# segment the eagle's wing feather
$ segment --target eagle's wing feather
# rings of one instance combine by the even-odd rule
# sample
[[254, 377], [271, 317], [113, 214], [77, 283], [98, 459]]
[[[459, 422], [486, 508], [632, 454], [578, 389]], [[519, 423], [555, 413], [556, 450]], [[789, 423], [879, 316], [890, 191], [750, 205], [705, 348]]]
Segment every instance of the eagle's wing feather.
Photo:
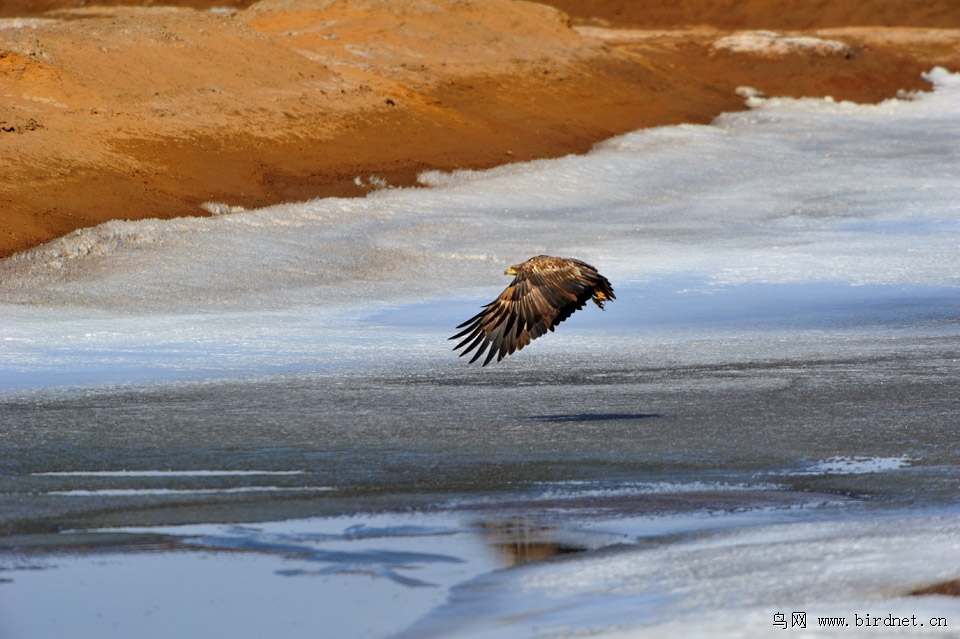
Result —
[[608, 281], [592, 267], [577, 260], [539, 256], [519, 265], [514, 279], [500, 295], [477, 314], [456, 328], [464, 329], [450, 339], [462, 339], [453, 350], [463, 349], [461, 356], [474, 352], [470, 361], [475, 362], [486, 354], [484, 366], [496, 357], [497, 361], [521, 349], [535, 339], [550, 331], [576, 311], [582, 308], [591, 297], [600, 304], [607, 299], [613, 299], [613, 293]]

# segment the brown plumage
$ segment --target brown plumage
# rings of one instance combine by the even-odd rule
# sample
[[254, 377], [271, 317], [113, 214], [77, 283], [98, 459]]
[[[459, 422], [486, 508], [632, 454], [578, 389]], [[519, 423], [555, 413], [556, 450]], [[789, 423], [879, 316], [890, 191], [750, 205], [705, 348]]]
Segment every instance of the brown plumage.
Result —
[[508, 287], [492, 302], [484, 306], [482, 311], [457, 327], [465, 329], [449, 339], [463, 339], [453, 350], [463, 349], [461, 357], [477, 349], [469, 363], [475, 362], [487, 351], [484, 367], [496, 356], [498, 362], [554, 328], [591, 299], [602, 309], [605, 301], [615, 299], [610, 282], [592, 266], [578, 260], [541, 255], [509, 268], [504, 273], [515, 277]]

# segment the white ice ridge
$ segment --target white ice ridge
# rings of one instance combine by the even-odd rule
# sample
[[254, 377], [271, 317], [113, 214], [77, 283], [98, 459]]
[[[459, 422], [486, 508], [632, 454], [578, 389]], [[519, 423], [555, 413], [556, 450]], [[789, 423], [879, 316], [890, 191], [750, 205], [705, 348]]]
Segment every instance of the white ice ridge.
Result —
[[51, 471], [30, 473], [34, 476], [77, 477], [209, 477], [232, 476], [250, 476], [265, 475], [276, 476], [304, 474], [304, 471], [232, 470], [121, 470], [119, 471]]
[[168, 488], [128, 489], [113, 488], [105, 489], [77, 489], [54, 491], [47, 491], [39, 494], [73, 497], [124, 497], [147, 496], [174, 496], [220, 494], [256, 493], [261, 492], [326, 492], [336, 490], [332, 487], [321, 486], [317, 487], [309, 486], [289, 487], [267, 486], [247, 486], [243, 487], [196, 489], [172, 489]]
[[620, 483], [614, 486], [606, 486], [593, 482], [573, 481], [575, 482], [546, 482], [541, 485], [543, 491], [540, 496], [544, 498], [561, 499], [581, 499], [585, 497], [604, 497], [624, 495], [655, 494], [679, 494], [703, 492], [723, 492], [777, 490], [782, 488], [781, 484], [767, 483], [748, 483], [710, 482], [697, 481], [691, 482], [673, 482], [669, 481]]
[[839, 456], [830, 458], [817, 462], [810, 469], [795, 474], [810, 475], [833, 474], [869, 474], [901, 469], [910, 466], [913, 461], [910, 457], [905, 455], [893, 457], [845, 457]]

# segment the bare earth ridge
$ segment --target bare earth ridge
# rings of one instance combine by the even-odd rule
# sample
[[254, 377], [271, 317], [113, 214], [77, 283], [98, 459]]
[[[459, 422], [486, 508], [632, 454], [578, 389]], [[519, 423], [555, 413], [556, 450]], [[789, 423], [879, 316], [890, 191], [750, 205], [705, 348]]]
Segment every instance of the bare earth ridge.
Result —
[[868, 0], [861, 2], [695, 0], [638, 4], [623, 0], [552, 0], [552, 6], [508, 0], [264, 0], [260, 2], [175, 0], [166, 3], [65, 0], [13, 0], [0, 7], [0, 258], [107, 220], [206, 215], [205, 201], [248, 207], [323, 196], [358, 196], [375, 187], [415, 185], [417, 173], [427, 169], [484, 168], [515, 161], [585, 152], [597, 141], [644, 126], [709, 122], [720, 113], [745, 108], [736, 87], [749, 86], [768, 95], [823, 96], [870, 103], [928, 87], [920, 74], [937, 65], [960, 71], [960, 14], [951, 0]]

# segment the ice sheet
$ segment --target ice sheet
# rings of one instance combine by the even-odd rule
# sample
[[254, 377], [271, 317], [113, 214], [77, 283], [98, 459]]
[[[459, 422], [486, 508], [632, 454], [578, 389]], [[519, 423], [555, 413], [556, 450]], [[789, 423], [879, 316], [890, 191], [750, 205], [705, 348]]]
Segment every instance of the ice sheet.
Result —
[[581, 312], [568, 323], [601, 321], [650, 329], [700, 319], [702, 325], [767, 317], [780, 324], [799, 316], [847, 314], [846, 323], [862, 321], [864, 308], [907, 309], [905, 323], [913, 325], [932, 317], [948, 324], [955, 320], [960, 274], [960, 75], [933, 69], [934, 92], [865, 106], [826, 100], [749, 98], [752, 110], [720, 117], [713, 125], [668, 127], [632, 133], [606, 142], [587, 155], [512, 165], [488, 171], [424, 174], [429, 189], [383, 189], [363, 199], [325, 199], [195, 219], [118, 221], [87, 229], [0, 262], [0, 387], [198, 378], [440, 358], [444, 334], [506, 285], [502, 268], [539, 252], [578, 257], [599, 267], [620, 294], [605, 314]]
[[[955, 515], [930, 517], [886, 518], [854, 522], [815, 522], [753, 526], [731, 531], [697, 534], [665, 544], [654, 543], [580, 556], [484, 576], [456, 588], [447, 605], [437, 609], [397, 638], [576, 637], [738, 637], [775, 636], [785, 628], [774, 625], [779, 612], [792, 632], [815, 637], [845, 637], [857, 631], [857, 616], [865, 623], [859, 632], [877, 636], [955, 636], [960, 601], [947, 597], [907, 597], [913, 589], [954, 578], [960, 571], [960, 538]], [[917, 627], [885, 627], [883, 620], [889, 615], [913, 620]], [[820, 617], [844, 618], [841, 627], [821, 627]], [[803, 613], [804, 627], [799, 627], [794, 613]], [[875, 626], [866, 626], [868, 617], [882, 620]]]

